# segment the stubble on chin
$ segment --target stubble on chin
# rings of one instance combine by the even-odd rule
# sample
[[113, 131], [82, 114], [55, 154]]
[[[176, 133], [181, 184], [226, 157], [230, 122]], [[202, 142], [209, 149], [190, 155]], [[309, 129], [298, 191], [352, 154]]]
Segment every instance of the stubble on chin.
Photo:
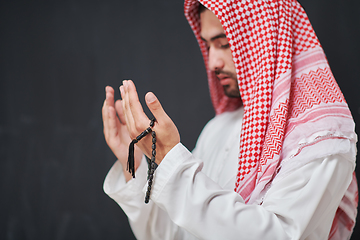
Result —
[[232, 98], [238, 98], [242, 97], [240, 95], [239, 89], [238, 82], [236, 74], [235, 74], [231, 72], [225, 71], [219, 70], [221, 71], [215, 71], [216, 76], [218, 76], [220, 74], [226, 75], [230, 77], [233, 80], [234, 86], [229, 85], [223, 86], [224, 93], [227, 97]]
[[228, 86], [224, 86], [223, 89], [224, 89], [224, 93], [227, 97], [232, 98], [238, 98], [242, 97], [240, 95], [240, 93], [238, 89], [230, 89], [230, 87]]

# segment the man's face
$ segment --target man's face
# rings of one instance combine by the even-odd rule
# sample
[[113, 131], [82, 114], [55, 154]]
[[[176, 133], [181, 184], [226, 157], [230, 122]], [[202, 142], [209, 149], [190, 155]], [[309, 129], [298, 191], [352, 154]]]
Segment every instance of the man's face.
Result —
[[216, 16], [210, 10], [206, 10], [200, 14], [201, 28], [201, 32], [200, 34], [202, 39], [207, 45], [209, 53], [209, 66], [210, 70], [215, 72], [220, 82], [224, 89], [224, 93], [229, 97], [240, 97], [239, 89], [237, 81], [236, 72], [234, 63], [232, 59], [232, 55], [229, 44], [226, 37], [225, 33], [220, 22]]

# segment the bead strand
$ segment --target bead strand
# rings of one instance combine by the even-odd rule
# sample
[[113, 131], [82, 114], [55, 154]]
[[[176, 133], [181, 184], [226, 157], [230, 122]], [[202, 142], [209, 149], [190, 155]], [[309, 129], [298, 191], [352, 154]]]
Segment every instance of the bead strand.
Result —
[[156, 154], [156, 134], [153, 130], [152, 133], [152, 155], [151, 160], [148, 166], [148, 186], [145, 198], [145, 203], [147, 203], [149, 202], [150, 196], [153, 180], [153, 176], [156, 166], [155, 160]]
[[148, 203], [150, 198], [151, 189], [153, 181], [153, 178], [154, 172], [156, 168], [157, 167], [155, 162], [156, 150], [156, 134], [152, 129], [154, 126], [156, 120], [157, 119], [153, 118], [150, 123], [150, 127], [149, 127], [140, 134], [134, 139], [132, 141], [129, 146], [129, 153], [127, 166], [127, 170], [132, 174], [133, 178], [135, 178], [134, 159], [134, 145], [148, 134], [151, 132], [152, 138], [152, 155], [148, 168], [148, 187], [145, 198], [145, 203]]

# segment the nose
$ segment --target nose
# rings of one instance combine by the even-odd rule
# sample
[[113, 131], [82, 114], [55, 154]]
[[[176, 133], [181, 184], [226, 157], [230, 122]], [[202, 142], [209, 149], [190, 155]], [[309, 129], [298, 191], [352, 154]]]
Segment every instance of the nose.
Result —
[[222, 70], [224, 66], [224, 61], [222, 57], [220, 52], [213, 48], [209, 48], [208, 56], [209, 58], [209, 67], [211, 71]]

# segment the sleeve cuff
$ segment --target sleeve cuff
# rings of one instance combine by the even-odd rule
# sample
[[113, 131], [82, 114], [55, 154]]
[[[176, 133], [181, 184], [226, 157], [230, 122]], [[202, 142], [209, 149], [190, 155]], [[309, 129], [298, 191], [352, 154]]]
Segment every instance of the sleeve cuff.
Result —
[[105, 179], [103, 187], [105, 193], [110, 197], [116, 201], [126, 200], [132, 198], [140, 193], [142, 194], [142, 189], [146, 183], [147, 173], [147, 165], [146, 160], [144, 155], [142, 159], [140, 165], [136, 171], [136, 178], [133, 178], [127, 182], [126, 181], [123, 172], [122, 166], [119, 161], [116, 161], [108, 173]]
[[[165, 186], [178, 167], [184, 162], [188, 159], [192, 158], [192, 153], [181, 143], [179, 143], [169, 151], [157, 168], [154, 174], [154, 178], [151, 193], [151, 199], [156, 201], [162, 190]], [[146, 193], [148, 184], [146, 183], [145, 187], [143, 188], [143, 192]]]

